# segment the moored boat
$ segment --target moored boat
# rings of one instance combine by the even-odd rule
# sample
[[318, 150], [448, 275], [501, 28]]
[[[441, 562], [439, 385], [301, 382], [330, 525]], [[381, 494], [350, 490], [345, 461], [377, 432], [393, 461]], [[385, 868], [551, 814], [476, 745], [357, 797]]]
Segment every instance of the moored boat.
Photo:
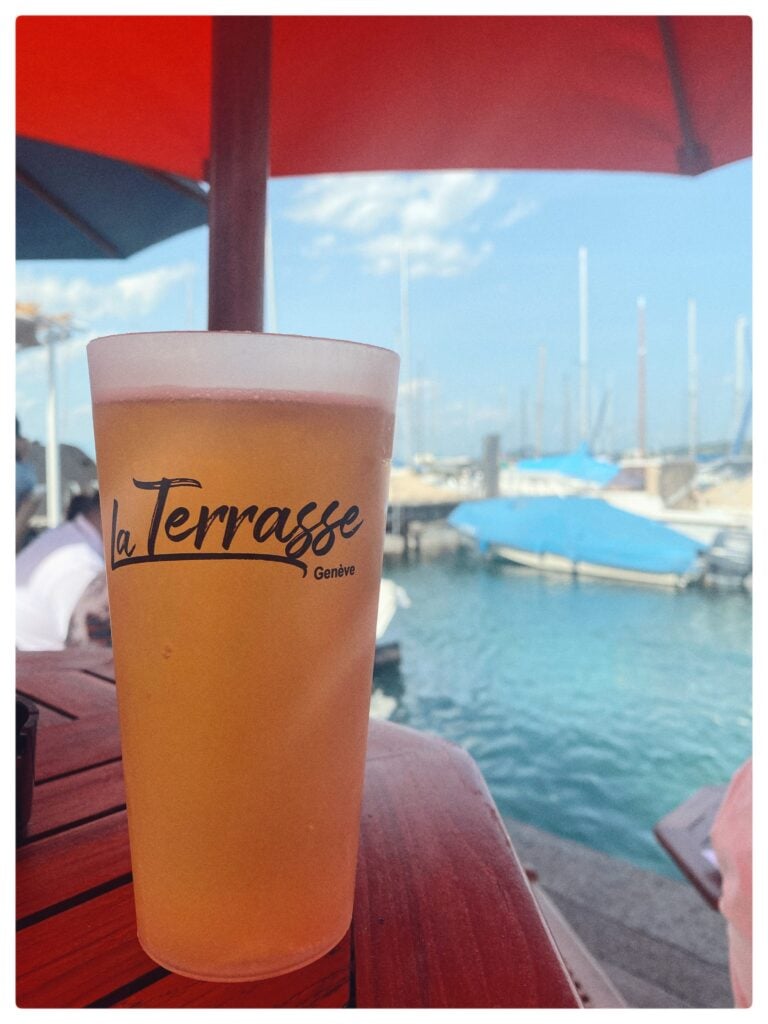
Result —
[[638, 583], [684, 587], [702, 577], [706, 546], [661, 524], [619, 509], [598, 498], [549, 496], [545, 497], [501, 498], [462, 503], [449, 517], [449, 523], [475, 543], [480, 551], [520, 565], [542, 570]]

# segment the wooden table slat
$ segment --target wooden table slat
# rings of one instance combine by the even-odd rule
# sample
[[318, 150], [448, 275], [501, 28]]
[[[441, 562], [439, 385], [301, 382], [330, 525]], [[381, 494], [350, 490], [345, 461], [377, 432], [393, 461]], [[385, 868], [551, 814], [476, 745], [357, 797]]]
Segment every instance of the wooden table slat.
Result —
[[117, 710], [114, 704], [111, 709], [72, 721], [61, 722], [40, 730], [36, 745], [35, 778], [38, 784], [64, 774], [76, 772], [112, 760], [121, 759], [121, 750]]
[[123, 809], [125, 805], [122, 762], [116, 761], [36, 786], [33, 798], [32, 813], [28, 829], [27, 843], [41, 835], [70, 826], [74, 823], [90, 819], [111, 811]]
[[126, 811], [121, 811], [21, 847], [18, 852], [16, 876], [17, 918], [23, 919], [63, 902], [74, 899], [81, 893], [104, 886], [130, 873], [131, 867], [128, 843]]
[[72, 717], [40, 704], [36, 704], [38, 711], [38, 723], [37, 727], [40, 734], [44, 733], [48, 728], [54, 725], [72, 723]]
[[27, 840], [18, 852], [18, 1003], [23, 1007], [131, 1006], [135, 1007], [344, 1006], [356, 995], [355, 1005], [385, 1007], [468, 1007], [577, 1006], [578, 1000], [477, 766], [467, 754], [446, 742], [388, 723], [370, 723], [353, 930], [332, 953], [301, 971], [259, 983], [210, 985], [165, 972], [140, 950], [136, 936], [118, 732], [111, 652], [98, 649], [18, 656], [18, 689], [76, 717], [66, 722], [47, 711], [41, 718], [33, 809]]
[[[142, 951], [137, 939], [132, 885], [126, 885], [32, 925], [18, 933], [18, 963], [35, 965], [18, 973], [17, 1000], [20, 1007], [84, 1007], [92, 1004], [154, 1007], [259, 1006], [344, 1006], [349, 999], [350, 945], [349, 936], [322, 959], [298, 971], [277, 978], [247, 983], [207, 983], [157, 971], [157, 964]], [[110, 996], [160, 973], [160, 979], [112, 1002]]]
[[17, 962], [19, 969], [17, 984], [17, 1004], [23, 1008], [85, 1007], [158, 967], [141, 949], [137, 941], [132, 885], [126, 885], [20, 931], [17, 937]]
[[300, 1008], [341, 1007], [347, 1005], [350, 997], [350, 971], [351, 943], [349, 932], [339, 945], [321, 959], [295, 972], [257, 982], [219, 984], [191, 980], [172, 973], [111, 1005], [120, 1007], [149, 1008], [173, 1007], [196, 1008], [251, 1008], [290, 1007]]
[[467, 753], [448, 743], [383, 722], [372, 722], [366, 775], [353, 930], [356, 959], [356, 1006], [361, 1007], [424, 1008], [575, 1007], [580, 1004], [479, 770]]
[[116, 693], [114, 684], [101, 678], [69, 668], [58, 671], [49, 667], [42, 667], [34, 671], [25, 673], [17, 682], [17, 689], [34, 701], [41, 701], [48, 706], [77, 718], [113, 709], [116, 704]]
[[114, 681], [114, 662], [112, 648], [95, 645], [81, 647], [73, 647], [58, 651], [17, 652], [17, 675], [24, 678], [39, 670], [52, 669], [59, 671], [70, 668], [76, 671], [83, 671], [105, 677]]

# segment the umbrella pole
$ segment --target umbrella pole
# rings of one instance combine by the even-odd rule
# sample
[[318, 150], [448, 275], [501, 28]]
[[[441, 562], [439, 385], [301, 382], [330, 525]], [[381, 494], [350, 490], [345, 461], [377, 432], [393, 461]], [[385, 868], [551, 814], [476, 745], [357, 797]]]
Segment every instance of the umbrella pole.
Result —
[[210, 185], [209, 222], [209, 301], [208, 324], [210, 330], [263, 330], [266, 208], [269, 161], [269, 127], [271, 18], [267, 16], [214, 16], [212, 20], [212, 93], [209, 179]]

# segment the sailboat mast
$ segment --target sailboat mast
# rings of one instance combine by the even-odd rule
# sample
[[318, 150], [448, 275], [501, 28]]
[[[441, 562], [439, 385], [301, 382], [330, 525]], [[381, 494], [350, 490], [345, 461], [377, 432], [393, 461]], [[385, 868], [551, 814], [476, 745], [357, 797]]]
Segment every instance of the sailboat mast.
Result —
[[547, 354], [545, 345], [540, 345], [538, 355], [538, 372], [536, 406], [536, 438], [535, 442], [536, 450], [536, 457], [541, 457], [543, 449], [544, 407], [544, 396], [546, 376], [546, 358]]
[[409, 464], [412, 462], [414, 453], [413, 444], [413, 411], [411, 351], [409, 321], [409, 304], [408, 281], [409, 276], [407, 248], [404, 240], [401, 240], [400, 253], [400, 350], [403, 368], [403, 392], [404, 431], [406, 455], [405, 461]]
[[605, 421], [605, 428], [604, 432], [605, 440], [603, 448], [608, 456], [612, 457], [614, 442], [614, 398], [613, 377], [609, 375], [606, 379], [606, 391], [607, 399]]
[[580, 389], [579, 425], [580, 439], [582, 443], [587, 441], [589, 436], [589, 383], [588, 360], [588, 256], [586, 247], [579, 247], [579, 355]]
[[567, 373], [563, 375], [563, 410], [562, 433], [562, 445], [564, 453], [570, 451], [571, 445], [571, 410], [570, 379]]
[[731, 436], [735, 437], [740, 424], [744, 407], [745, 389], [745, 343], [746, 317], [741, 316], [736, 320], [735, 339], [735, 366], [734, 389], [734, 424]]
[[698, 447], [698, 362], [696, 332], [696, 318], [697, 310], [695, 300], [689, 298], [688, 305], [688, 385], [689, 407], [689, 456], [691, 460], [696, 461]]
[[646, 322], [645, 318], [646, 308], [646, 301], [644, 297], [638, 297], [637, 302], [638, 328], [637, 363], [638, 404], [637, 413], [637, 442], [638, 452], [641, 457], [646, 455]]

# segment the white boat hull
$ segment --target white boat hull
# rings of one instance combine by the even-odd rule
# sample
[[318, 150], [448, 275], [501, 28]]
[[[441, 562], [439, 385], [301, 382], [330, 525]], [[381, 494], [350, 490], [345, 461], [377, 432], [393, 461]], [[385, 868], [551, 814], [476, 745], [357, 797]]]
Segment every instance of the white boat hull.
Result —
[[619, 568], [586, 562], [576, 562], [564, 556], [545, 552], [538, 553], [502, 545], [494, 545], [489, 549], [492, 554], [516, 564], [542, 571], [553, 572], [579, 577], [590, 577], [639, 584], [644, 584], [674, 588], [683, 588], [689, 585], [695, 577], [690, 574], [646, 572]]

